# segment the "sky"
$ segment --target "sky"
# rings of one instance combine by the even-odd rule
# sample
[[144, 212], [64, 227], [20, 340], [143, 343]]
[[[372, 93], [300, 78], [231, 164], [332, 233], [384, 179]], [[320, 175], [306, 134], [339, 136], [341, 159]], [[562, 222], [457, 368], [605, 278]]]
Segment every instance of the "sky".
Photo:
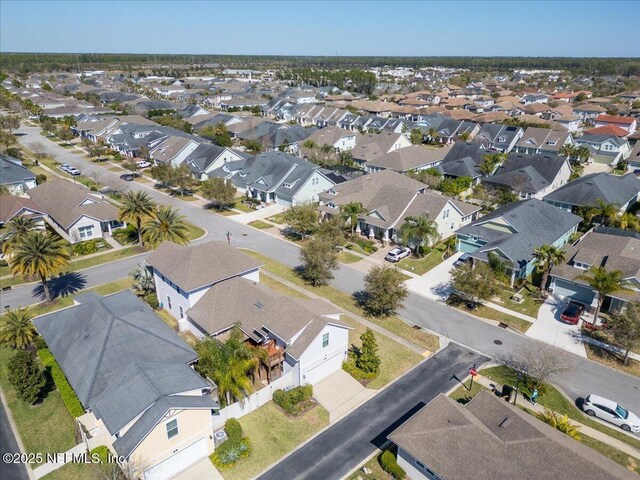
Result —
[[237, 1], [229, 2], [207, 1], [32, 1], [0, 0], [0, 52], [176, 53], [235, 54], [420, 56], [559, 56], [640, 57], [640, 1], [504, 1], [349, 1]]

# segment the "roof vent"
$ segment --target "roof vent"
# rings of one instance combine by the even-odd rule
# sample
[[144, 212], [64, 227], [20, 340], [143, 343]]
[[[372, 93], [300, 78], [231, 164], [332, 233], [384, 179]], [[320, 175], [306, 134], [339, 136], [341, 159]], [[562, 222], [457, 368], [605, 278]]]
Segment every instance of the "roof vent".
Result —
[[258, 302], [256, 302], [255, 305], [258, 309], [263, 309], [264, 305], [262, 303]]
[[504, 428], [508, 426], [511, 422], [511, 417], [506, 417], [499, 425], [500, 428]]

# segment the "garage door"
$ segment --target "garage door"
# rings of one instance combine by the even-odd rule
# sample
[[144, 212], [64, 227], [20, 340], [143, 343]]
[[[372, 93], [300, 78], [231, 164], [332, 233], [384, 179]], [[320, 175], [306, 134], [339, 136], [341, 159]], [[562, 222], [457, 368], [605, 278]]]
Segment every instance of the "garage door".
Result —
[[568, 282], [564, 280], [556, 278], [553, 293], [560, 298], [570, 298], [590, 306], [595, 294], [591, 289], [576, 284], [572, 282]]
[[335, 372], [341, 369], [343, 357], [342, 352], [339, 352], [331, 357], [326, 359], [325, 361], [318, 365], [303, 373], [302, 383], [308, 383], [315, 384]]
[[187, 447], [155, 466], [145, 472], [145, 480], [167, 480], [189, 467], [197, 461], [207, 456], [207, 438], [203, 438]]

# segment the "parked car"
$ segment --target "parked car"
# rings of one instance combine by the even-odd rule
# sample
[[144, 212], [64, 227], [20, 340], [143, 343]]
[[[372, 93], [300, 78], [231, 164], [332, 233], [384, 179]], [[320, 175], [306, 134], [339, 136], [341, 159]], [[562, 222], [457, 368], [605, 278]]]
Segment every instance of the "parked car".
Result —
[[594, 416], [616, 425], [628, 432], [640, 432], [640, 418], [634, 414], [613, 401], [590, 393], [584, 400], [582, 407], [585, 412], [590, 416]]
[[406, 257], [410, 256], [410, 249], [405, 247], [395, 247], [386, 255], [385, 260], [395, 263]]
[[640, 169], [635, 169], [633, 173], [638, 177], [640, 177]]
[[64, 164], [60, 164], [59, 168], [62, 170], [66, 172], [71, 168], [72, 168], [69, 164], [65, 163]]
[[138, 167], [139, 168], [147, 168], [151, 166], [152, 165], [150, 162], [146, 161], [137, 161], [136, 164]]
[[70, 167], [65, 171], [71, 175], [76, 176], [80, 175], [80, 171], [76, 168], [74, 167]]
[[567, 305], [563, 311], [560, 316], [561, 320], [567, 323], [572, 324], [578, 324], [581, 317], [585, 310], [584, 306], [579, 303], [574, 301], [570, 301]]
[[121, 175], [120, 174], [120, 179], [124, 180], [125, 181], [133, 181], [134, 179], [134, 174], [132, 173], [126, 173]]
[[468, 262], [471, 258], [471, 256], [469, 254], [465, 253], [457, 260], [453, 263], [454, 268], [455, 267], [459, 267], [463, 265], [464, 263]]

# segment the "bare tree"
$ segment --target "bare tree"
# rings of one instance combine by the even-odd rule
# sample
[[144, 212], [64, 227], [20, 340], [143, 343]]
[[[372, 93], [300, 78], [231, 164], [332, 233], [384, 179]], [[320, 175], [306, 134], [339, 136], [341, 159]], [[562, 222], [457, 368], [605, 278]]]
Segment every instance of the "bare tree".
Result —
[[544, 383], [555, 375], [565, 373], [573, 369], [573, 362], [570, 355], [556, 348], [540, 343], [529, 343], [518, 347], [513, 351], [498, 357], [498, 360], [507, 366], [533, 380], [538, 384]]

